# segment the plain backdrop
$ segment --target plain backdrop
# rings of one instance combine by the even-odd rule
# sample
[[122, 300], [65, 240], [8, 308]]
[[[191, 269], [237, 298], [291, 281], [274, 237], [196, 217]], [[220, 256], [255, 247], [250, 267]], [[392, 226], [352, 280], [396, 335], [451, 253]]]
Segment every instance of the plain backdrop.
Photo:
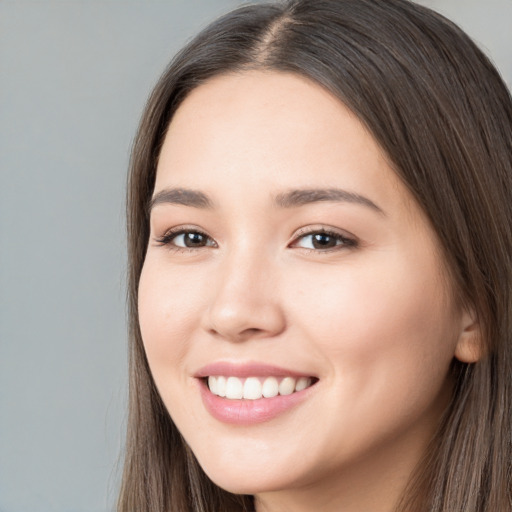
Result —
[[[125, 428], [126, 380], [124, 186], [130, 145], [146, 96], [173, 53], [210, 20], [242, 2], [234, 0], [106, 1], [0, 0], [0, 475], [0, 512], [104, 512], [113, 510], [120, 472], [118, 464]], [[422, 0], [460, 24], [496, 62], [508, 84], [512, 84], [512, 0]]]

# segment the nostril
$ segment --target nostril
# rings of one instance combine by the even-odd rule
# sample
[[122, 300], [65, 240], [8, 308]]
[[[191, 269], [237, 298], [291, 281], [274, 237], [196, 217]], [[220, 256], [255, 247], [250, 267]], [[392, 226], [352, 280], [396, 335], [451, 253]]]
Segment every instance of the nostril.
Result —
[[225, 328], [223, 329], [211, 328], [207, 331], [213, 336], [223, 338], [229, 341], [240, 342], [246, 341], [252, 338], [256, 338], [270, 336], [274, 335], [274, 333], [258, 328], [246, 328], [239, 331], [235, 329], [229, 329]]

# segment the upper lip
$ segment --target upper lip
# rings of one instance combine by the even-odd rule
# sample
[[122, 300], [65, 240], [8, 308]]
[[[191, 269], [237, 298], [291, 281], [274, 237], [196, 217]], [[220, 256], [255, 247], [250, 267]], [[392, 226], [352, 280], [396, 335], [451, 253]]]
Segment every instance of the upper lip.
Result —
[[258, 376], [264, 377], [271, 376], [289, 376], [298, 378], [303, 377], [314, 377], [310, 374], [260, 362], [251, 362], [239, 363], [224, 361], [220, 361], [205, 365], [196, 372], [194, 376], [197, 378], [204, 378], [210, 376], [231, 376], [243, 378]]

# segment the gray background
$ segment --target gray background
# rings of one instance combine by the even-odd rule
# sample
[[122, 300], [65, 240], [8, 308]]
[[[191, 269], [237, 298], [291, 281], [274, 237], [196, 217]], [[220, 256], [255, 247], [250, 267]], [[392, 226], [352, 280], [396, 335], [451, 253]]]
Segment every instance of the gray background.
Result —
[[[130, 144], [147, 94], [173, 53], [210, 19], [242, 2], [234, 0], [110, 1], [0, 1], [0, 486], [0, 512], [102, 512], [113, 509], [120, 470], [118, 461], [125, 424], [126, 378], [125, 319], [124, 184]], [[463, 26], [498, 64], [508, 84], [512, 84], [512, 0], [423, 0]]]

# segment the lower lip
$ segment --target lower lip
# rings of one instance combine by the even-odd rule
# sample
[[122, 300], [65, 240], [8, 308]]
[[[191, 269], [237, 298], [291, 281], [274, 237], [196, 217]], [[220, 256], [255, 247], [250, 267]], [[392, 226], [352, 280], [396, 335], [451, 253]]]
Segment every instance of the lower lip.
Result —
[[281, 395], [271, 398], [264, 398], [253, 400], [247, 399], [233, 400], [220, 397], [211, 393], [204, 380], [199, 380], [202, 400], [209, 413], [216, 419], [224, 423], [239, 425], [249, 425], [267, 422], [288, 411], [299, 404], [306, 399], [313, 386], [289, 395]]

